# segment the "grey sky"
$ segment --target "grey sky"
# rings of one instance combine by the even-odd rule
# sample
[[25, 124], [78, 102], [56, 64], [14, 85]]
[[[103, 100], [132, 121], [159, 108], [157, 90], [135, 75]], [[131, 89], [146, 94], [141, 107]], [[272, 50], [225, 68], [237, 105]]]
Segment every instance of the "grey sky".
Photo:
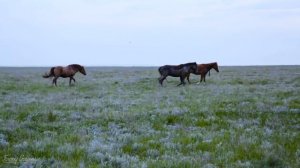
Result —
[[127, 66], [154, 66], [168, 64], [176, 64], [194, 61], [201, 63], [217, 61], [221, 65], [300, 65], [300, 0], [294, 0], [171, 0], [61, 0], [0, 0], [0, 66], [41, 66], [64, 65], [74, 63], [79, 63], [84, 65]]

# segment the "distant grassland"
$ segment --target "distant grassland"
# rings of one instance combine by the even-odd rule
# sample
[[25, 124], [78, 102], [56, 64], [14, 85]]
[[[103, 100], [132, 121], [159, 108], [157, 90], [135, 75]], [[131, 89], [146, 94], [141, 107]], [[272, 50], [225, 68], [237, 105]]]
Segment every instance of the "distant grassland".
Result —
[[69, 87], [67, 79], [58, 78], [58, 87], [51, 86], [51, 79], [42, 79], [42, 75], [50, 68], [0, 68], [0, 167], [146, 167], [153, 168], [162, 167], [300, 167], [300, 66], [260, 66], [258, 67], [220, 67], [220, 73], [211, 72], [211, 76], [207, 76], [206, 83], [196, 84], [199, 80], [199, 76], [191, 75], [192, 84], [180, 87], [175, 87], [179, 82], [178, 78], [168, 77], [162, 88], [157, 82], [158, 74], [157, 68], [150, 68], [86, 67], [87, 77], [80, 74], [75, 75], [77, 82], [74, 87]]

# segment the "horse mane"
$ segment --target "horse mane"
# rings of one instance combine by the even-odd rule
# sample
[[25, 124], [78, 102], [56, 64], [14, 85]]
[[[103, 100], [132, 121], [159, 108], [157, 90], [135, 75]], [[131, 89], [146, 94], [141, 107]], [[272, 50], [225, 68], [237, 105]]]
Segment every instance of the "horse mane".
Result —
[[189, 62], [191, 63], [182, 64], [185, 65], [193, 65], [197, 63], [195, 62]]
[[196, 65], [195, 64], [197, 65], [196, 62], [188, 62], [190, 63], [180, 64], [179, 67], [182, 68], [184, 66]]
[[70, 64], [69, 66], [73, 68], [80, 69], [82, 69], [82, 66], [78, 64]]
[[205, 65], [211, 68], [215, 65], [217, 65], [217, 62], [211, 62], [213, 63], [202, 64]]

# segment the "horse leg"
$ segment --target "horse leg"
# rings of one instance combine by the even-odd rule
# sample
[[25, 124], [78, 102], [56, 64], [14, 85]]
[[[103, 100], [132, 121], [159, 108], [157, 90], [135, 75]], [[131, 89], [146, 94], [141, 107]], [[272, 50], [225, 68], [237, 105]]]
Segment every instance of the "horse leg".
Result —
[[[186, 84], [185, 79], [187, 76], [188, 75], [190, 74], [185, 74], [187, 75], [183, 75], [182, 78], [183, 85], [185, 85]], [[189, 83], [190, 83], [190, 82], [189, 81]]]
[[71, 86], [71, 80], [72, 80], [70, 76], [69, 81], [69, 86]]
[[203, 80], [204, 76], [202, 74], [201, 77], [200, 84]]
[[76, 81], [75, 78], [72, 76], [70, 76], [69, 85], [70, 87], [71, 85], [72, 80], [73, 80], [75, 84]]
[[161, 75], [158, 79], [158, 80], [161, 85], [161, 80], [163, 76]]
[[199, 80], [200, 81], [196, 83], [199, 84], [200, 84], [202, 80], [202, 76], [200, 75]]
[[70, 77], [69, 82], [69, 86], [71, 86], [72, 77]]
[[163, 83], [163, 82], [166, 78], [166, 76], [161, 76], [159, 80], [159, 82], [161, 85], [162, 87]]
[[57, 81], [58, 77], [54, 77], [52, 84], [56, 84], [54, 85], [57, 86]]
[[183, 85], [181, 84], [185, 85], [184, 78], [183, 76], [180, 76], [180, 79], [181, 83], [176, 86], [178, 86]]
[[190, 75], [190, 74], [187, 74], [187, 80], [190, 85], [191, 83], [189, 79]]
[[69, 86], [71, 86], [72, 79], [74, 82], [75, 83], [76, 82], [74, 78], [73, 77], [72, 75], [69, 80]]

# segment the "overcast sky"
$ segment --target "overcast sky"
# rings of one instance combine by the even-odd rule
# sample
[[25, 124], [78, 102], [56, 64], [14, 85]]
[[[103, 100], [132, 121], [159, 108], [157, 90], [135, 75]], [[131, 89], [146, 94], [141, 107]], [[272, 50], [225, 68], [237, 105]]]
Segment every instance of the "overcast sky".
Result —
[[0, 0], [0, 66], [42, 66], [65, 65], [73, 63], [77, 63], [89, 66], [155, 66], [167, 64], [177, 64], [194, 61], [198, 63], [205, 63], [217, 61], [221, 65], [300, 65], [300, 0]]

